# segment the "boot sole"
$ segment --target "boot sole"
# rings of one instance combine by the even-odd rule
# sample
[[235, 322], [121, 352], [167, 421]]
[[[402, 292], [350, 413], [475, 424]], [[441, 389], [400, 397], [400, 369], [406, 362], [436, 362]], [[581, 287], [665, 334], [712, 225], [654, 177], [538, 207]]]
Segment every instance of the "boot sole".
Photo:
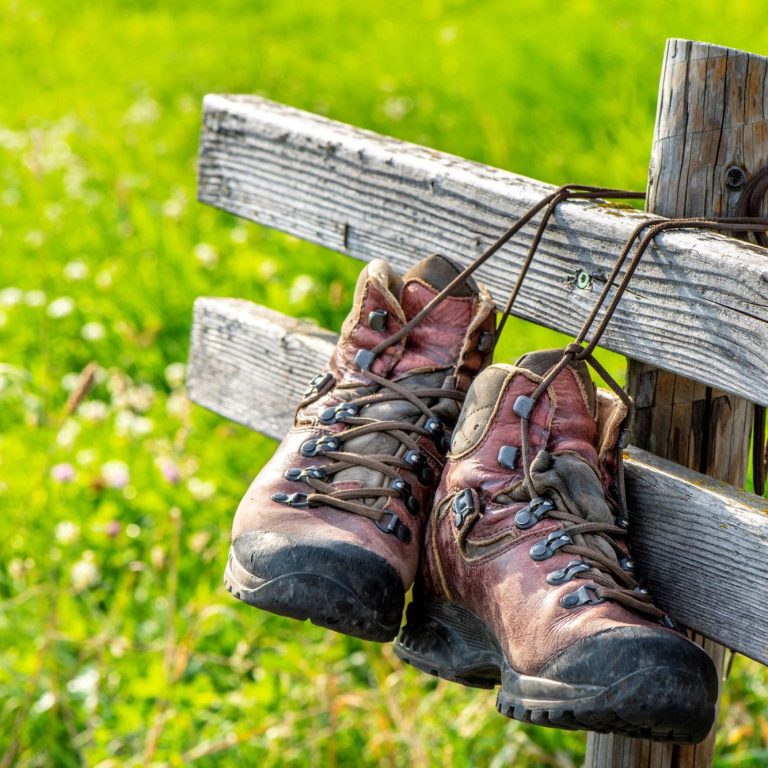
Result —
[[[268, 562], [261, 561], [263, 577], [258, 576], [239, 562], [233, 546], [230, 551], [223, 581], [228, 591], [246, 604], [283, 616], [302, 621], [308, 620], [313, 624], [361, 639], [384, 642], [393, 640], [400, 627], [404, 605], [404, 588], [395, 571], [379, 556], [358, 548], [354, 555], [368, 562], [378, 577], [375, 594], [370, 589], [363, 597], [350, 579], [361, 572], [359, 562], [355, 568], [350, 565], [348, 544], [338, 562], [329, 557], [329, 547], [309, 547], [293, 545], [283, 558], [279, 550], [270, 552]], [[296, 568], [297, 552], [304, 565]], [[285, 568], [275, 568], [275, 561], [284, 563]], [[350, 578], [345, 578], [344, 566]]]
[[508, 662], [491, 632], [483, 621], [462, 606], [421, 596], [409, 606], [406, 624], [395, 644], [395, 653], [400, 659], [424, 672], [471, 687], [490, 688], [501, 684], [496, 703], [497, 710], [505, 716], [522, 722], [563, 729], [618, 733], [626, 736], [678, 743], [697, 743], [705, 738], [711, 727], [714, 716], [714, 701], [710, 707], [700, 704], [710, 699], [699, 677], [665, 667], [636, 671], [609, 685], [576, 685], [517, 673]]

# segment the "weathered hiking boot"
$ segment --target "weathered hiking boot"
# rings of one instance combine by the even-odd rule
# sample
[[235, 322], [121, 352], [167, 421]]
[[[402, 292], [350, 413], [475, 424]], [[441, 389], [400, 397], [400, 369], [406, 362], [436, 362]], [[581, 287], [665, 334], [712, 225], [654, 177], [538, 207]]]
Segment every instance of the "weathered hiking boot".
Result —
[[361, 272], [351, 310], [327, 369], [314, 378], [297, 409], [294, 426], [248, 490], [236, 513], [225, 583], [233, 594], [250, 605], [366, 639], [384, 641], [393, 639], [400, 627], [406, 591], [413, 583], [423, 539], [423, 531], [445, 460], [451, 432], [472, 379], [488, 362], [494, 339], [494, 306], [487, 292], [464, 280], [404, 337], [376, 355], [371, 350], [389, 339], [455, 279], [461, 270], [445, 258], [434, 255], [423, 260], [400, 279], [384, 261], [373, 261]]
[[[423, 564], [396, 651], [401, 658], [424, 671], [471, 686], [491, 688], [501, 682], [496, 708], [507, 717], [554, 727], [618, 732], [633, 736], [693, 743], [705, 737], [713, 722], [718, 687], [715, 670], [707, 654], [677, 631], [636, 581], [624, 534], [627, 526], [622, 498], [619, 435], [627, 408], [620, 400], [596, 391], [583, 362], [569, 362], [535, 402], [530, 397], [543, 377], [562, 356], [562, 350], [526, 354], [515, 366], [493, 364], [474, 381], [452, 438], [452, 446], [425, 535]], [[522, 443], [528, 442], [530, 486], [525, 478]]]

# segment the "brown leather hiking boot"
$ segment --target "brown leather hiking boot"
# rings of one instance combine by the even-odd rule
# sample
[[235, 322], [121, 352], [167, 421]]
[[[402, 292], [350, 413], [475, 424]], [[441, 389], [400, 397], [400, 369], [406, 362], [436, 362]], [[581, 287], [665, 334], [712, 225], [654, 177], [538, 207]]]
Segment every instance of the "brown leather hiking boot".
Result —
[[[314, 378], [297, 410], [294, 425], [274, 455], [253, 482], [235, 514], [230, 556], [225, 575], [226, 587], [241, 600], [258, 607], [366, 639], [384, 641], [393, 639], [401, 625], [405, 592], [414, 581], [427, 517], [444, 463], [451, 432], [472, 379], [488, 362], [494, 339], [494, 306], [488, 293], [469, 280], [462, 282], [421, 321], [415, 318], [461, 271], [444, 257], [434, 256], [424, 259], [400, 279], [384, 261], [373, 261], [361, 272], [351, 309], [327, 369]], [[404, 338], [388, 345], [387, 341], [412, 319], [417, 321]]]
[[[543, 377], [563, 355], [563, 350], [529, 353], [514, 366], [494, 364], [474, 381], [453, 435], [451, 449], [426, 532], [422, 570], [396, 651], [401, 658], [422, 670], [467, 685], [490, 688], [502, 683], [496, 706], [502, 714], [523, 721], [569, 729], [612, 731], [661, 740], [693, 742], [703, 739], [713, 723], [718, 686], [715, 670], [707, 654], [675, 629], [636, 581], [625, 535], [628, 522], [624, 513], [621, 459], [617, 446], [627, 407], [612, 396], [597, 393], [583, 362], [569, 362], [537, 397], [531, 398]], [[524, 471], [523, 446], [527, 443], [528, 472]]]

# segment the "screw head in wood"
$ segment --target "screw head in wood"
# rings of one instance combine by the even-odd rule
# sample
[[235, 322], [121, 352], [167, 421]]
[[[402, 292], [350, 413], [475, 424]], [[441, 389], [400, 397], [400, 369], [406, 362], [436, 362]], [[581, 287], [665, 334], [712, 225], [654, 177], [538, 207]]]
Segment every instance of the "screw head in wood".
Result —
[[731, 166], [726, 171], [726, 185], [731, 189], [738, 189], [742, 187], [746, 184], [746, 175], [743, 169], [738, 166]]

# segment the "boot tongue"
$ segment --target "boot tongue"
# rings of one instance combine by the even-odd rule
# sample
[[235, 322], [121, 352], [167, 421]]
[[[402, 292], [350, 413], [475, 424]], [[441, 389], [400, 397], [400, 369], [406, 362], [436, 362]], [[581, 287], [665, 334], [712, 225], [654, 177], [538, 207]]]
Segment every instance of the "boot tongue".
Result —
[[[456, 366], [475, 312], [479, 291], [471, 277], [458, 286], [453, 293], [434, 308], [429, 315], [416, 325], [405, 340], [404, 354], [393, 368], [393, 378], [400, 378], [420, 369], [451, 368]], [[400, 302], [406, 320], [412, 319], [442, 290], [460, 273], [461, 269], [444, 256], [434, 255], [425, 258], [404, 274]]]
[[[338, 382], [355, 382], [364, 380], [354, 359], [359, 350], [373, 348], [403, 326], [406, 321], [399, 299], [402, 288], [402, 280], [384, 260], [373, 260], [361, 272], [356, 285], [352, 308], [344, 322], [336, 348], [329, 364]], [[386, 376], [402, 355], [404, 343], [400, 342], [381, 353], [373, 364], [373, 372]]]

